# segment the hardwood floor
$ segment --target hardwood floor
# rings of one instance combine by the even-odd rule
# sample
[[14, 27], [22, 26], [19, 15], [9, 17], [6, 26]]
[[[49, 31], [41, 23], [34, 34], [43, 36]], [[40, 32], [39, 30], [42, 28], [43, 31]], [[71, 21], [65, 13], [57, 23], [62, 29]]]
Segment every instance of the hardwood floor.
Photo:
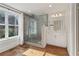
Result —
[[59, 47], [48, 45], [44, 48], [41, 48], [32, 46], [25, 44], [24, 45], [15, 47], [15, 48], [9, 50], [2, 53], [0, 53], [0, 56], [68, 56], [68, 54], [67, 49]]
[[76, 51], [76, 56], [79, 56], [79, 50], [77, 53]]

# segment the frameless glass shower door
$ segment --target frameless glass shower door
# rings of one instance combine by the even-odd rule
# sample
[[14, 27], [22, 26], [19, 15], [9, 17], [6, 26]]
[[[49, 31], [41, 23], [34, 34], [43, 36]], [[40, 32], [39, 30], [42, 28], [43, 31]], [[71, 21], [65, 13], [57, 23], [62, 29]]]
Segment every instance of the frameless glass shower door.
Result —
[[38, 36], [37, 25], [38, 27], [37, 23], [38, 24], [36, 20], [34, 19], [30, 19], [29, 21], [28, 34], [28, 41], [34, 43], [39, 43], [40, 45], [40, 41], [41, 41], [39, 37]]
[[[30, 18], [29, 20], [28, 31], [28, 37], [27, 41], [32, 43], [41, 44], [41, 34], [39, 34], [39, 30], [37, 29], [41, 26], [39, 26], [39, 21], [34, 18]], [[40, 28], [40, 30], [41, 30], [41, 29]]]
[[47, 15], [34, 15], [34, 17], [24, 17], [27, 18], [24, 23], [25, 23], [24, 26], [25, 26], [24, 29], [25, 27], [24, 36], [25, 36], [24, 39], [25, 42], [31, 44], [38, 45], [42, 45], [42, 29], [43, 25], [46, 25], [47, 23], [47, 17], [46, 19]]

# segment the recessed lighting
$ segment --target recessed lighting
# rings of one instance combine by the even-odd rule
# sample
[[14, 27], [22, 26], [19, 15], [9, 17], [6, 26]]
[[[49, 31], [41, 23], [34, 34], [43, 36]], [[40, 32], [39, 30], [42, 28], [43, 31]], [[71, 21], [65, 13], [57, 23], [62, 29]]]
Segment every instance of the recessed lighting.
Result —
[[52, 5], [49, 5], [49, 7], [52, 7]]

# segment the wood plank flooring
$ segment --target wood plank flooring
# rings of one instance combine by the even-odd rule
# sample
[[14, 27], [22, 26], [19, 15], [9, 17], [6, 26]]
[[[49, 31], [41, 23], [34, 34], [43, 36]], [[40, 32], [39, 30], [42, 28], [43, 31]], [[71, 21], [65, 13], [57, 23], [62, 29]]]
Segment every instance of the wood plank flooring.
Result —
[[77, 53], [76, 51], [76, 56], [79, 56], [79, 50]]
[[54, 46], [48, 45], [44, 48], [41, 48], [32, 46], [25, 44], [24, 45], [15, 47], [15, 48], [9, 50], [2, 53], [0, 53], [0, 56], [68, 56], [68, 53], [66, 48], [63, 48]]

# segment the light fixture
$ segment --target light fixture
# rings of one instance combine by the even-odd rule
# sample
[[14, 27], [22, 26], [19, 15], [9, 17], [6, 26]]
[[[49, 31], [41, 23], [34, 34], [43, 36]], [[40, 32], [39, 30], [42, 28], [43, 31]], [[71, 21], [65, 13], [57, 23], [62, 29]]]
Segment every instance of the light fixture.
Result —
[[52, 7], [52, 5], [49, 5], [49, 7]]
[[60, 15], [56, 14], [54, 15], [57, 17]]
[[59, 12], [59, 16], [62, 16], [61, 12], [60, 14]]
[[61, 17], [63, 15], [60, 13], [58, 14], [52, 14], [51, 17]]

